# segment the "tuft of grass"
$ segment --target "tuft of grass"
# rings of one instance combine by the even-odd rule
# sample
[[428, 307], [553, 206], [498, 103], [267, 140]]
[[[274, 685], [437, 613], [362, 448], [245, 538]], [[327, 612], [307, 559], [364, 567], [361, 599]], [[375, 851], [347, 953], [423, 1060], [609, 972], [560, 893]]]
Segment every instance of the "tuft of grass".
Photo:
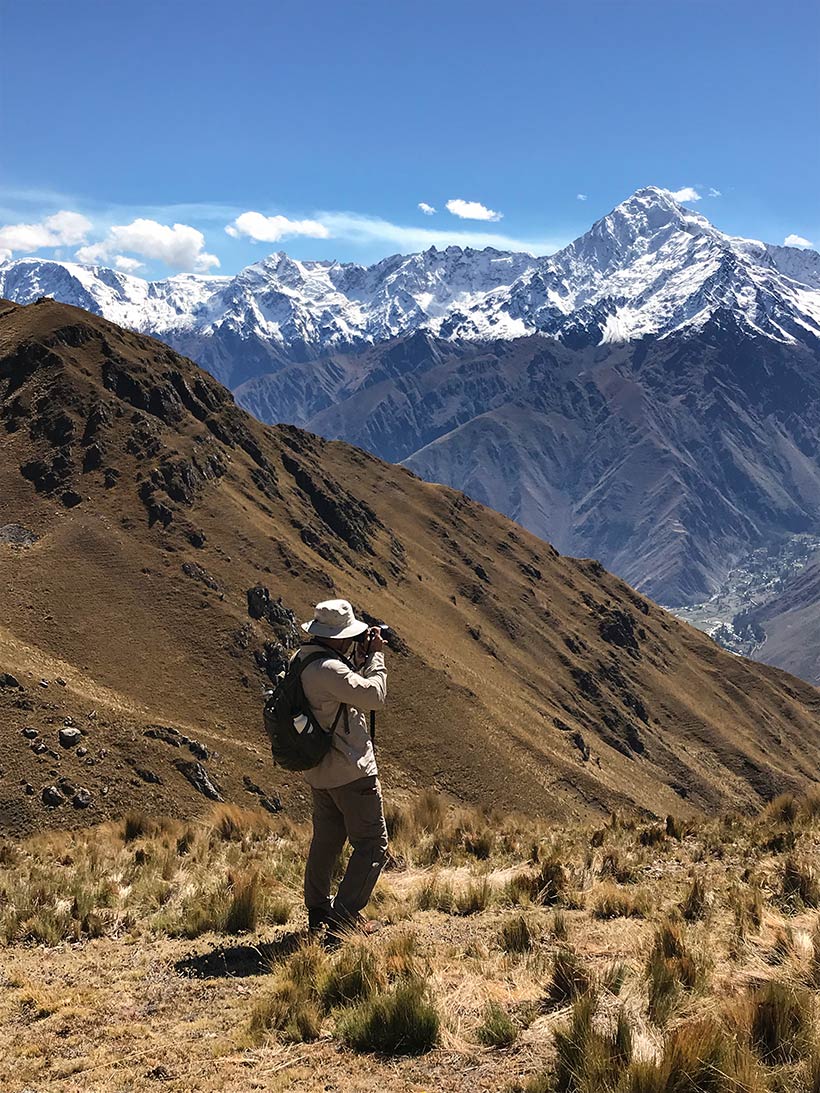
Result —
[[492, 899], [493, 893], [491, 886], [487, 878], [476, 881], [471, 881], [469, 885], [457, 893], [455, 899], [455, 910], [457, 914], [466, 916], [479, 913], [486, 910]]
[[285, 977], [253, 1005], [249, 1025], [249, 1033], [252, 1043], [259, 1043], [271, 1032], [277, 1032], [283, 1040], [290, 1042], [308, 1042], [318, 1039], [321, 1033], [321, 1015], [318, 1003], [312, 993], [302, 988], [292, 980]]
[[496, 1003], [489, 1003], [485, 1009], [483, 1016], [483, 1020], [476, 1033], [478, 1041], [488, 1047], [504, 1048], [512, 1045], [518, 1037], [518, 1028], [504, 1009]]
[[809, 862], [792, 855], [787, 858], [783, 866], [781, 880], [781, 904], [785, 912], [797, 913], [807, 908], [817, 908], [820, 904], [820, 884], [815, 867]]
[[322, 1023], [321, 998], [318, 985], [325, 972], [325, 955], [318, 945], [310, 944], [297, 950], [285, 966], [277, 971], [272, 988], [254, 1003], [251, 1013], [248, 1032], [251, 1043], [259, 1043], [270, 1033], [277, 1033], [281, 1039], [291, 1042], [307, 1042], [315, 1040], [320, 1036]]
[[122, 840], [126, 843], [132, 842], [139, 838], [150, 837], [156, 833], [157, 827], [155, 821], [144, 813], [134, 810], [127, 813], [123, 821]]
[[650, 903], [646, 894], [641, 892], [633, 895], [620, 889], [614, 885], [605, 885], [600, 888], [593, 905], [592, 911], [593, 917], [600, 919], [611, 919], [621, 917], [629, 917], [646, 918], [650, 910]]
[[359, 1052], [371, 1052], [387, 1055], [417, 1055], [430, 1051], [438, 1044], [440, 1037], [440, 1018], [425, 980], [411, 979], [400, 983], [390, 990], [372, 995], [343, 1014], [337, 1024], [336, 1034], [344, 1044]]
[[345, 946], [328, 969], [319, 987], [319, 995], [324, 1006], [327, 1010], [357, 1002], [370, 997], [374, 992], [386, 989], [387, 981], [385, 973], [380, 966], [375, 954], [364, 942]]
[[452, 884], [441, 880], [437, 875], [433, 875], [424, 882], [417, 890], [415, 900], [417, 909], [423, 911], [438, 910], [451, 915], [456, 907], [456, 895]]
[[778, 981], [770, 981], [755, 992], [751, 998], [752, 1010], [750, 1036], [752, 1044], [764, 1062], [771, 1065], [797, 1062], [808, 1054], [813, 1044], [814, 1036], [815, 1004], [809, 992]]
[[727, 1031], [716, 1017], [704, 1017], [683, 1024], [674, 1029], [665, 1043], [661, 1059], [656, 1062], [636, 1063], [631, 1069], [624, 1087], [630, 1093], [766, 1093], [767, 1086], [752, 1056]]
[[549, 857], [542, 863], [539, 871], [532, 883], [532, 890], [533, 898], [543, 905], [552, 906], [565, 902], [570, 889], [570, 874], [565, 864], [555, 857]]
[[429, 961], [423, 950], [417, 934], [410, 929], [392, 935], [384, 945], [381, 951], [382, 965], [390, 981], [403, 980], [422, 980], [429, 974]]
[[545, 1003], [550, 1006], [562, 1005], [575, 1000], [591, 991], [592, 983], [591, 976], [585, 964], [573, 949], [566, 947], [557, 952], [553, 957], [551, 978], [545, 993]]
[[561, 910], [557, 910], [553, 913], [552, 920], [552, 932], [555, 938], [560, 941], [566, 941], [569, 933], [566, 916]]
[[619, 995], [629, 975], [630, 968], [622, 961], [614, 961], [605, 968], [600, 980], [601, 988], [614, 995]]
[[256, 929], [260, 916], [261, 892], [258, 872], [254, 871], [246, 874], [233, 875], [229, 877], [230, 901], [225, 912], [224, 931], [230, 934], [250, 932]]
[[787, 793], [775, 797], [766, 807], [763, 811], [760, 818], [763, 825], [781, 823], [790, 826], [794, 825], [801, 812], [801, 804], [795, 796]]
[[694, 991], [702, 987], [705, 981], [705, 968], [689, 951], [680, 926], [666, 920], [656, 931], [646, 967], [646, 975], [648, 987], [648, 1010], [650, 1018], [658, 1025], [664, 1025], [677, 1007], [684, 990]]
[[699, 921], [705, 918], [712, 906], [712, 895], [703, 876], [698, 875], [694, 877], [681, 908], [682, 915], [689, 922]]
[[670, 814], [666, 816], [665, 827], [667, 836], [680, 842], [689, 834], [691, 825], [679, 817], [674, 816]]
[[640, 845], [644, 847], [653, 847], [661, 844], [665, 842], [667, 837], [667, 832], [666, 827], [659, 824], [654, 824], [648, 826], [641, 831], [639, 837]]
[[588, 995], [575, 1001], [569, 1026], [555, 1032], [556, 1061], [552, 1087], [556, 1093], [593, 1093], [593, 1091], [614, 1089], [619, 1079], [631, 1062], [633, 1050], [631, 1027], [623, 1011], [619, 1012], [614, 1030], [602, 1031], [594, 1023], [596, 1002], [594, 996]]
[[627, 884], [632, 883], [636, 880], [638, 875], [635, 861], [626, 855], [618, 847], [614, 847], [609, 849], [603, 854], [599, 871], [602, 878], [609, 878], [619, 884]]
[[491, 856], [495, 841], [495, 837], [492, 831], [488, 827], [476, 832], [467, 831], [463, 837], [464, 848], [467, 853], [478, 860], [488, 860]]
[[507, 919], [502, 925], [498, 937], [500, 946], [505, 952], [522, 954], [529, 951], [534, 947], [536, 936], [530, 918], [524, 914], [519, 914]]

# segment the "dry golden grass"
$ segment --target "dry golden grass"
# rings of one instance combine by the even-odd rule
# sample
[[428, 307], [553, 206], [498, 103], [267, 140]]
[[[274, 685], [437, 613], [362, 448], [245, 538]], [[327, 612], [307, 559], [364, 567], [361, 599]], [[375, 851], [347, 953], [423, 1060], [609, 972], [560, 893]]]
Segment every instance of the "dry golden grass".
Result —
[[73, 834], [54, 832], [0, 848], [0, 1089], [71, 1093], [155, 1088], [206, 1092], [260, 1089], [306, 1091], [329, 1085], [342, 1091], [524, 1089], [545, 1093], [737, 1093], [820, 1093], [818, 1026], [820, 926], [812, 888], [820, 838], [820, 808], [792, 797], [773, 802], [761, 815], [646, 826], [617, 817], [601, 827], [557, 827], [449, 808], [440, 797], [427, 795], [390, 806], [394, 857], [404, 865], [383, 877], [370, 910], [386, 922], [380, 935], [352, 938], [335, 954], [307, 941], [299, 890], [308, 830], [267, 814], [220, 807], [207, 822], [193, 825], [130, 814], [123, 822]]

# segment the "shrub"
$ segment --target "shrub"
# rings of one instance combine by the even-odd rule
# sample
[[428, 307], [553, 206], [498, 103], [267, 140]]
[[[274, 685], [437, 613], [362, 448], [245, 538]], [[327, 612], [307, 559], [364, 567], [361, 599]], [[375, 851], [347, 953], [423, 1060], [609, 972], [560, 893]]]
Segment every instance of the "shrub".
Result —
[[574, 1000], [589, 992], [592, 984], [591, 975], [575, 951], [569, 948], [563, 948], [554, 955], [552, 963], [552, 975], [546, 991], [545, 1002], [549, 1005], [561, 1005]]
[[796, 1062], [808, 1052], [811, 1046], [814, 1017], [814, 1002], [808, 992], [777, 981], [770, 981], [755, 992], [752, 997], [751, 1041], [763, 1061], [769, 1065]]
[[400, 983], [389, 991], [375, 994], [349, 1010], [341, 1017], [337, 1027], [337, 1034], [344, 1044], [360, 1052], [374, 1052], [390, 1055], [412, 1055], [427, 1052], [437, 1045], [440, 1035], [440, 1019], [424, 980], [415, 979]]
[[518, 1033], [517, 1027], [504, 1009], [495, 1003], [489, 1003], [485, 1010], [482, 1023], [477, 1030], [477, 1039], [486, 1046], [503, 1048], [511, 1046], [516, 1040]]
[[535, 940], [534, 931], [529, 918], [523, 914], [519, 914], [504, 922], [499, 932], [499, 944], [506, 953], [524, 953], [532, 950]]
[[602, 919], [610, 919], [620, 917], [631, 917], [646, 918], [649, 911], [649, 903], [645, 893], [639, 893], [635, 895], [625, 892], [613, 885], [608, 885], [601, 888], [594, 903], [592, 913], [595, 918]]

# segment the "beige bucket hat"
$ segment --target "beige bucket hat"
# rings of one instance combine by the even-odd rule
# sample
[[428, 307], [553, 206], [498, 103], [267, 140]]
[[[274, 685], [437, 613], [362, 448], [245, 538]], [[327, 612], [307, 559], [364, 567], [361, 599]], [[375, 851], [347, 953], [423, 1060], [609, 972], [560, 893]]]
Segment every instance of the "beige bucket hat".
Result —
[[363, 633], [369, 629], [368, 624], [356, 619], [351, 604], [345, 600], [329, 600], [317, 604], [314, 609], [314, 618], [308, 622], [302, 623], [301, 628], [304, 632], [317, 637], [338, 639], [354, 637]]

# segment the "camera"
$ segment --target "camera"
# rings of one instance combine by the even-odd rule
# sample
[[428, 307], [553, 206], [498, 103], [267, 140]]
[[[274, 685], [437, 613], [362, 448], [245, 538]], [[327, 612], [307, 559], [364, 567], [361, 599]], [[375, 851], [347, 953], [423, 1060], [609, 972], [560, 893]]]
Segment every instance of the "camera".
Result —
[[374, 629], [379, 629], [382, 637], [385, 641], [389, 641], [390, 628], [383, 624], [375, 624], [354, 639], [358, 645], [364, 645], [370, 642], [372, 636], [371, 631]]

